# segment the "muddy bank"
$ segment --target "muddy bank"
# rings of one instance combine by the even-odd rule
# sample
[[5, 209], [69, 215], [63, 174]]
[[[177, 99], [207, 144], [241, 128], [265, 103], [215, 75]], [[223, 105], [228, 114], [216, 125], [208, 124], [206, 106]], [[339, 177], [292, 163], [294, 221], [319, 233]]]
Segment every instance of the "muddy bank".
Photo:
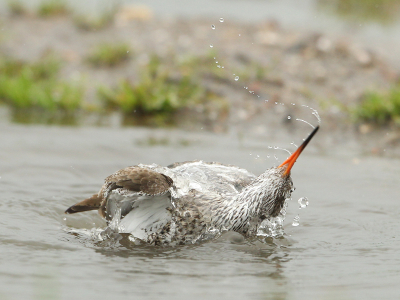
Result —
[[[253, 24], [233, 23], [229, 20], [183, 19], [155, 18], [145, 10], [130, 7], [118, 10], [109, 25], [101, 29], [91, 30], [80, 30], [71, 14], [59, 17], [42, 18], [32, 15], [14, 16], [7, 14], [1, 15], [0, 50], [2, 54], [29, 61], [34, 61], [51, 51], [61, 57], [64, 62], [61, 71], [61, 77], [67, 80], [77, 80], [83, 82], [85, 89], [85, 102], [90, 103], [99, 102], [97, 90], [99, 86], [115, 87], [123, 78], [135, 82], [140, 78], [140, 67], [148, 62], [152, 54], [157, 54], [165, 63], [184, 60], [193, 57], [208, 57], [205, 67], [209, 70], [201, 78], [201, 84], [211, 91], [225, 98], [229, 104], [229, 115], [222, 117], [218, 115], [203, 120], [199, 123], [184, 122], [182, 127], [192, 130], [207, 130], [231, 133], [248, 138], [267, 138], [279, 135], [293, 136], [292, 132], [307, 133], [311, 128], [299, 119], [315, 125], [318, 121], [313, 109], [317, 110], [322, 121], [321, 151], [336, 149], [340, 152], [350, 147], [367, 154], [388, 155], [397, 154], [400, 135], [396, 127], [375, 128], [371, 125], [353, 123], [347, 111], [356, 105], [367, 90], [386, 90], [398, 81], [398, 71], [372, 51], [348, 40], [323, 35], [317, 31], [307, 32], [286, 30], [273, 20]], [[125, 42], [130, 46], [132, 54], [124, 63], [114, 67], [93, 67], [86, 62], [87, 55], [99, 44], [104, 42], [111, 43]], [[104, 124], [115, 124], [115, 117]]]

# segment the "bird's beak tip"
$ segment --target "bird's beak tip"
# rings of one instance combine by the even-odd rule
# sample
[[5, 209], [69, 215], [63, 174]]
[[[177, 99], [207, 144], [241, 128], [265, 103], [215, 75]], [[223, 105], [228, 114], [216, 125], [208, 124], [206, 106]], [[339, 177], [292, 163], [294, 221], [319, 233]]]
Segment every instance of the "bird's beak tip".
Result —
[[310, 134], [298, 148], [298, 149], [289, 156], [289, 158], [284, 161], [278, 168], [286, 168], [286, 169], [283, 174], [283, 176], [289, 176], [290, 174], [291, 169], [299, 156], [304, 149], [319, 129], [319, 125], [314, 128], [314, 129]]

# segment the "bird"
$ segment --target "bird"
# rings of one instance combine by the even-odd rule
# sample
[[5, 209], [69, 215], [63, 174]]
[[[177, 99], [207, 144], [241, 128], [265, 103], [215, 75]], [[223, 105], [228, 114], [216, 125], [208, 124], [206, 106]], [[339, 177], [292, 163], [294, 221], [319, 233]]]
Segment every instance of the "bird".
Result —
[[134, 238], [149, 244], [158, 246], [181, 245], [199, 243], [225, 231], [235, 231], [247, 238], [255, 237], [262, 221], [279, 216], [286, 199], [290, 198], [294, 189], [291, 177], [291, 169], [299, 156], [318, 130], [318, 125], [297, 149], [279, 166], [270, 168], [258, 176], [240, 167], [213, 162], [193, 161], [174, 163], [166, 167], [155, 164], [147, 165], [141, 164], [124, 168], [108, 176], [98, 193], [69, 207], [64, 213], [71, 214], [98, 209], [100, 215], [105, 218], [109, 225], [114, 221], [118, 222], [117, 233], [127, 233]]

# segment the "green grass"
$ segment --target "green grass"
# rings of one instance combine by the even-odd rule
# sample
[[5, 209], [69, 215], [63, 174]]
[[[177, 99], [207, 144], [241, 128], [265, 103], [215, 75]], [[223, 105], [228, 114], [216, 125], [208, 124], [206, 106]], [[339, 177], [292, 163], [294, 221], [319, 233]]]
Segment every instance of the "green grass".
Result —
[[7, 3], [8, 9], [12, 15], [17, 16], [21, 16], [27, 14], [28, 11], [27, 10], [23, 3], [19, 0], [9, 0]]
[[115, 10], [110, 12], [106, 12], [99, 15], [78, 15], [74, 16], [73, 21], [75, 26], [79, 29], [85, 31], [95, 31], [103, 29], [109, 26], [113, 23], [115, 14]]
[[34, 63], [28, 63], [3, 57], [0, 61], [0, 102], [8, 105], [15, 110], [23, 110], [27, 111], [32, 110], [47, 112], [52, 112], [59, 111], [72, 113], [81, 108], [83, 96], [83, 91], [82, 87], [58, 79], [57, 76], [60, 66], [60, 62], [53, 57], [49, 56]]
[[106, 107], [114, 109], [119, 109], [125, 114], [135, 114], [139, 116], [148, 115], [162, 115], [167, 116], [179, 111], [192, 108], [198, 104], [203, 104], [207, 102], [215, 100], [220, 97], [205, 89], [199, 82], [198, 78], [193, 74], [180, 70], [178, 66], [170, 66], [162, 63], [159, 57], [153, 56], [145, 68], [140, 73], [142, 78], [138, 83], [134, 84], [126, 80], [121, 81], [119, 85], [113, 89], [103, 87], [99, 89], [99, 95]]
[[131, 53], [129, 45], [125, 43], [119, 43], [115, 44], [111, 43], [102, 43], [97, 46], [86, 58], [87, 62], [94, 66], [101, 66], [112, 67], [122, 63], [131, 57]]
[[376, 22], [384, 24], [394, 22], [397, 18], [400, 7], [400, 2], [397, 0], [318, 0], [318, 6], [324, 10], [329, 11], [343, 18], [358, 21], [367, 21]]
[[385, 92], [366, 92], [360, 104], [351, 110], [351, 113], [356, 122], [366, 122], [373, 123], [379, 125], [387, 125], [393, 123], [399, 126], [400, 124], [400, 86], [397, 86]]
[[37, 11], [37, 15], [41, 17], [47, 17], [63, 15], [69, 14], [70, 10], [67, 5], [63, 0], [45, 0], [39, 4]]

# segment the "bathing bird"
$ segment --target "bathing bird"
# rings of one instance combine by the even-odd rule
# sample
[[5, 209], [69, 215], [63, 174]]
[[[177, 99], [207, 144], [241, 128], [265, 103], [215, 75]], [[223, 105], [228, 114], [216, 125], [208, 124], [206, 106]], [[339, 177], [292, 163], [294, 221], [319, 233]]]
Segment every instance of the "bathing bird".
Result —
[[195, 161], [176, 163], [165, 167], [154, 164], [150, 165], [141, 164], [124, 168], [107, 177], [102, 187], [98, 193], [68, 208], [64, 213], [69, 214], [93, 210], [97, 210], [110, 223], [114, 220], [118, 221], [117, 233], [129, 233], [136, 239], [155, 245], [191, 244], [205, 240], [214, 235], [226, 231], [235, 231], [246, 237], [255, 237], [262, 221], [278, 216], [284, 205], [285, 200], [289, 198], [294, 189], [291, 177], [291, 169], [299, 156], [318, 130], [318, 125], [297, 149], [280, 166], [270, 168], [260, 175], [256, 176], [243, 168], [212, 162]]

